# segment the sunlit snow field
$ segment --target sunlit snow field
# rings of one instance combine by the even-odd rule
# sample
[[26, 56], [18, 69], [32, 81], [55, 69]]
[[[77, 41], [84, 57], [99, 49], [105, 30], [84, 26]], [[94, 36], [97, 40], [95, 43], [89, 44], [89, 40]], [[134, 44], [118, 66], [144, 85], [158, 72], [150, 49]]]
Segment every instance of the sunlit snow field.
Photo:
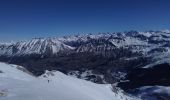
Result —
[[[111, 88], [111, 85], [100, 85], [83, 80], [74, 78], [63, 74], [60, 72], [48, 72], [40, 77], [35, 77], [30, 74], [26, 71], [22, 67], [14, 65], [9, 65], [4, 63], [0, 63], [0, 100], [132, 100], [132, 98], [125, 95], [122, 92], [114, 93]], [[133, 99], [136, 100], [136, 99], [137, 98]]]

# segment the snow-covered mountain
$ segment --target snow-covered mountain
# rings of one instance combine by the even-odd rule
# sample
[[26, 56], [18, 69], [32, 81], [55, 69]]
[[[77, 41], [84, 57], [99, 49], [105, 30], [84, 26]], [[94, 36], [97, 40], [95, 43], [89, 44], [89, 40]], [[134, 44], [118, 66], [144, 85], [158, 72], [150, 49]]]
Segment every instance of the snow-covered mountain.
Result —
[[35, 39], [28, 41], [23, 41], [19, 42], [9, 45], [9, 44], [7, 45], [3, 44], [0, 46], [1, 50], [1, 55], [6, 55], [10, 56], [19, 55], [17, 56], [22, 55], [37, 54], [55, 54], [60, 51], [62, 51], [74, 49], [74, 48], [64, 44], [64, 43], [61, 42], [54, 38], [54, 39], [49, 38], [45, 39], [44, 39], [39, 38]]
[[50, 72], [48, 71], [43, 75], [39, 77], [35, 77], [30, 74], [27, 70], [20, 66], [15, 65], [11, 65], [3, 63], [0, 63], [0, 100], [138, 100], [137, 98], [133, 98], [129, 96], [124, 94], [121, 90], [115, 88], [115, 89], [110, 85], [101, 85], [93, 83], [67, 76], [60, 72], [56, 71]]
[[[0, 46], [0, 60], [2, 61], [16, 63], [16, 59], [19, 65], [21, 63], [15, 58], [22, 57], [27, 58], [31, 56], [35, 59], [35, 55], [37, 59], [45, 57], [64, 56], [70, 57], [77, 56], [81, 57], [80, 55], [88, 56], [91, 58], [90, 56], [99, 55], [107, 57], [107, 58], [118, 59], [121, 61], [128, 62], [134, 60], [146, 60], [144, 61], [143, 61], [143, 65], [138, 66], [146, 68], [151, 67], [157, 64], [165, 63], [169, 63], [170, 59], [170, 33], [167, 29], [163, 31], [148, 31], [144, 32], [132, 31], [127, 32], [107, 33], [91, 34], [72, 36], [62, 37], [58, 38], [54, 37], [55, 38], [39, 38], [33, 39], [29, 41], [22, 41], [14, 43], [9, 44], [5, 44], [1, 43]], [[20, 58], [23, 60], [25, 59]], [[139, 65], [134, 66], [135, 67]]]
[[137, 88], [141, 88], [147, 86], [170, 86], [170, 80], [169, 76], [170, 70], [170, 31], [166, 30], [162, 31], [148, 31], [144, 32], [132, 31], [124, 32], [108, 33], [90, 34], [71, 36], [62, 37], [58, 38], [55, 37], [51, 38], [39, 38], [33, 39], [29, 41], [22, 41], [14, 43], [8, 44], [0, 43], [0, 61], [6, 62], [23, 66], [33, 74], [37, 76], [40, 76], [44, 74], [46, 70], [57, 70], [62, 72], [70, 76], [102, 84], [116, 84], [127, 92], [133, 92], [129, 90], [133, 90]]
[[0, 44], [0, 55], [17, 56], [33, 54], [56, 54], [60, 52], [76, 51], [79, 52], [98, 52], [111, 51], [115, 49], [116, 48], [122, 48], [120, 47], [132, 49], [133, 52], [140, 52], [144, 54], [147, 54], [159, 52], [169, 52], [170, 42], [170, 35], [169, 31], [165, 30], [167, 31], [153, 31], [141, 32], [133, 31], [118, 33], [120, 32], [114, 33], [102, 33], [94, 35], [90, 34], [84, 35], [72, 36], [57, 38], [39, 38], [33, 39], [29, 41], [22, 41], [6, 45], [7, 44]]

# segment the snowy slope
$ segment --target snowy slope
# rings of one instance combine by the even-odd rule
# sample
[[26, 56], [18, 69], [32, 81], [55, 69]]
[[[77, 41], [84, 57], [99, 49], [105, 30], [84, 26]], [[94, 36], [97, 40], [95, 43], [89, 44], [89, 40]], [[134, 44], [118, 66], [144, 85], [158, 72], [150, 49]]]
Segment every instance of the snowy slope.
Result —
[[[110, 85], [100, 85], [82, 80], [67, 76], [59, 72], [45, 72], [47, 73], [40, 77], [35, 77], [30, 74], [26, 70], [19, 66], [13, 65], [9, 65], [4, 63], [0, 63], [0, 100], [132, 100], [132, 98], [125, 95], [123, 95], [123, 93], [119, 91], [117, 93], [112, 91]], [[133, 100], [137, 100], [136, 98]]]

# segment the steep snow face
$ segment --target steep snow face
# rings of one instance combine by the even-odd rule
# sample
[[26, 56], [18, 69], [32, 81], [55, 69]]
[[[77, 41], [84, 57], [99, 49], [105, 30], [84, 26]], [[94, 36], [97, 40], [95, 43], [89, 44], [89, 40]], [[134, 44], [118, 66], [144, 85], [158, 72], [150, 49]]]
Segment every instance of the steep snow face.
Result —
[[62, 43], [56, 39], [55, 38], [53, 39], [47, 38], [49, 39], [34, 39], [30, 41], [22, 42], [18, 42], [16, 45], [17, 50], [16, 54], [34, 54], [32, 53], [38, 54], [42, 54], [47, 53], [56, 54], [57, 52], [69, 49], [73, 49], [71, 47], [66, 45]]
[[124, 93], [120, 91], [116, 91], [116, 89], [111, 88], [111, 85], [100, 85], [82, 80], [67, 76], [57, 71], [58, 72], [48, 72], [48, 71], [43, 75], [39, 77], [35, 77], [29, 74], [26, 70], [19, 66], [14, 65], [10, 65], [2, 63], [0, 63], [0, 99], [3, 100], [133, 100], [131, 99], [137, 100], [136, 98], [132, 98], [128, 96], [123, 94]]
[[18, 55], [33, 54], [55, 54], [59, 52], [59, 51], [70, 50], [74, 49], [73, 47], [66, 45], [63, 43], [59, 41], [57, 40], [59, 39], [53, 38], [47, 38], [43, 39], [39, 38], [38, 39], [34, 39], [29, 41], [16, 42], [18, 43], [9, 46], [3, 45], [0, 46], [0, 52], [1, 50], [0, 54], [3, 55]]

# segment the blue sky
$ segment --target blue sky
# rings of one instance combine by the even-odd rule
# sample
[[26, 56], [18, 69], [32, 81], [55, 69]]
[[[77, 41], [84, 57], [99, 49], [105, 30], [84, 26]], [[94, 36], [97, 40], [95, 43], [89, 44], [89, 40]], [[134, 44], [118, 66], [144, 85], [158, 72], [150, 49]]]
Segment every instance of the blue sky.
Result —
[[170, 29], [170, 0], [0, 0], [0, 41], [20, 40], [29, 39], [36, 37], [49, 37], [56, 36], [71, 35], [81, 33], [81, 34], [86, 33], [110, 32], [133, 30], [145, 31], [146, 30], [157, 30]]

